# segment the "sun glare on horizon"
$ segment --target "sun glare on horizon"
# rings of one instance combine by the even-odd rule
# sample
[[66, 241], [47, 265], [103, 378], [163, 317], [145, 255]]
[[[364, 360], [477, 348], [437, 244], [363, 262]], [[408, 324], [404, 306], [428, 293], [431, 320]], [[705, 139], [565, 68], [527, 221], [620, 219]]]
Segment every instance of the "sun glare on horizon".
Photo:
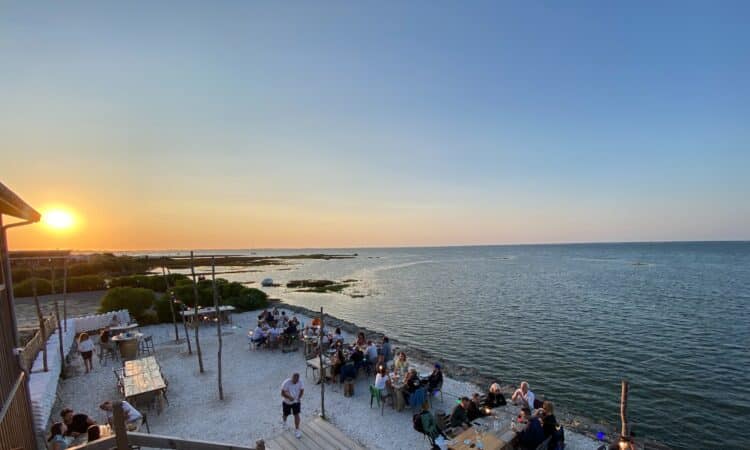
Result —
[[73, 215], [69, 212], [64, 210], [56, 209], [45, 212], [42, 216], [42, 221], [49, 227], [55, 229], [67, 229], [71, 228], [74, 224], [74, 219]]

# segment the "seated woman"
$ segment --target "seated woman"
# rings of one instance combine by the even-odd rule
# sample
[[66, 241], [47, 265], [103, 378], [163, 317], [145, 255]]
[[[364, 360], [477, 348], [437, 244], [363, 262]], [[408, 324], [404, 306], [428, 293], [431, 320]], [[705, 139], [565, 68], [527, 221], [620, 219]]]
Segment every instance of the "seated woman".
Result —
[[550, 401], [544, 401], [541, 409], [538, 411], [542, 418], [542, 426], [544, 433], [545, 439], [555, 433], [558, 425], [554, 413], [554, 404]]
[[506, 405], [507, 403], [505, 398], [501, 391], [500, 385], [497, 383], [493, 383], [490, 387], [489, 391], [486, 397], [485, 405], [491, 408]]
[[341, 329], [338, 326], [331, 338], [331, 341], [334, 343], [340, 342], [343, 343], [344, 339], [342, 335]]
[[401, 373], [404, 373], [408, 370], [409, 366], [406, 355], [402, 350], [400, 353], [399, 351], [398, 357], [395, 362], [394, 365], [395, 370]]
[[545, 439], [542, 426], [538, 418], [532, 416], [529, 408], [525, 406], [522, 408], [520, 417], [522, 422], [526, 422], [526, 426], [516, 434], [516, 441], [518, 447], [524, 450], [535, 450]]
[[427, 380], [428, 393], [432, 393], [442, 385], [443, 380], [443, 376], [440, 364], [436, 363], [435, 362], [433, 372], [429, 376]]
[[362, 349], [366, 347], [367, 343], [364, 332], [359, 332], [356, 340], [355, 344], [358, 348]]
[[258, 322], [257, 326], [253, 332], [250, 339], [254, 344], [261, 345], [266, 342], [267, 337], [266, 333], [262, 327], [261, 322]]
[[380, 390], [382, 397], [387, 396], [390, 391], [391, 387], [391, 381], [385, 367], [385, 366], [380, 365], [377, 370], [377, 374], [375, 380], [375, 387]]
[[68, 448], [68, 444], [64, 437], [66, 433], [66, 425], [62, 422], [57, 422], [52, 425], [49, 439], [48, 440], [48, 448], [51, 450], [65, 450]]
[[403, 390], [405, 403], [409, 404], [409, 398], [421, 385], [421, 381], [417, 372], [416, 368], [411, 368], [407, 373], [404, 379], [404, 386]]

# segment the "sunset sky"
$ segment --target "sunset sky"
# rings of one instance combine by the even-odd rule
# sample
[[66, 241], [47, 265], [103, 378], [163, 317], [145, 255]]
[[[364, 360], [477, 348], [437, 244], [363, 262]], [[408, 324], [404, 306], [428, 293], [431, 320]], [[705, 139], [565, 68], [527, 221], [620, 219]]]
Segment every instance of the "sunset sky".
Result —
[[245, 2], [12, 2], [0, 6], [0, 180], [42, 212], [61, 208], [73, 212], [75, 225], [62, 231], [40, 224], [9, 231], [11, 248], [136, 249], [400, 246], [555, 242], [750, 239], [750, 2], [568, 2], [546, 5], [535, 2]]

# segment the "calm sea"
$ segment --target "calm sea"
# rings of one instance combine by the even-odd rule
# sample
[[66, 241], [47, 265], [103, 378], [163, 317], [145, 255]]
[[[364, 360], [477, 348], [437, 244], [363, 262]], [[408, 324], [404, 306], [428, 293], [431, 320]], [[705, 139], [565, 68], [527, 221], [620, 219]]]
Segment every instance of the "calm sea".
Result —
[[[270, 291], [292, 303], [314, 309], [323, 306], [330, 314], [358, 323], [512, 384], [527, 379], [536, 393], [561, 405], [567, 412], [605, 423], [618, 424], [620, 379], [627, 378], [631, 384], [629, 412], [637, 436], [651, 438], [679, 448], [747, 448], [746, 433], [750, 425], [750, 242], [712, 242], [702, 243], [592, 244], [345, 250], [359, 255], [356, 259], [301, 262], [292, 269], [221, 276], [238, 280], [257, 280], [268, 275], [280, 282], [302, 278], [360, 279], [358, 290], [369, 295], [359, 298], [333, 294], [298, 294], [279, 287]], [[290, 254], [308, 251], [257, 252], [261, 254]], [[320, 252], [342, 253], [341, 249]]]

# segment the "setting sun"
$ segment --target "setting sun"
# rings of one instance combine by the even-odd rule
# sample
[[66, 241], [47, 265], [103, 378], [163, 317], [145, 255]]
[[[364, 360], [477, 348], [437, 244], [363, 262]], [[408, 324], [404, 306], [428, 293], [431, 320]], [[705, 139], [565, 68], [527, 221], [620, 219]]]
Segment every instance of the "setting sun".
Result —
[[74, 223], [74, 220], [72, 214], [66, 211], [60, 210], [52, 210], [43, 214], [43, 220], [45, 224], [52, 228], [59, 229], [66, 229], [72, 227]]

